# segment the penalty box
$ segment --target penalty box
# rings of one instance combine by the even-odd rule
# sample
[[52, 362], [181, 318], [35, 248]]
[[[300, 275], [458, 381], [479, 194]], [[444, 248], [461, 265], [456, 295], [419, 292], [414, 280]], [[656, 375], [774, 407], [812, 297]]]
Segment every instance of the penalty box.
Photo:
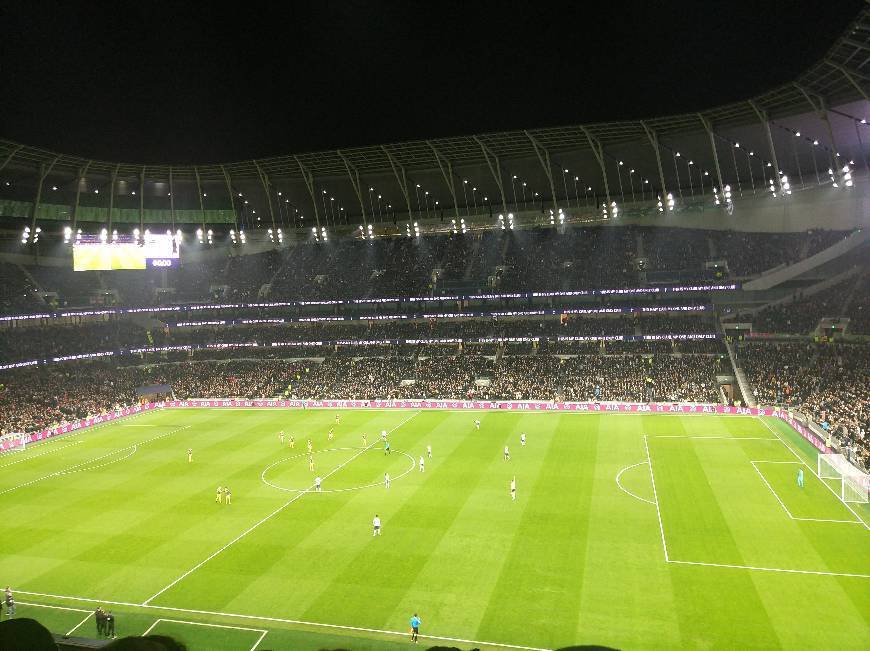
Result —
[[[859, 548], [866, 543], [867, 527], [808, 467], [800, 462], [784, 441], [775, 437], [648, 436], [646, 441], [665, 558], [668, 562], [824, 574], [870, 575], [870, 562], [866, 559], [821, 557], [813, 544], [821, 527], [830, 544]], [[804, 471], [804, 488], [797, 486], [797, 473], [802, 466]]]

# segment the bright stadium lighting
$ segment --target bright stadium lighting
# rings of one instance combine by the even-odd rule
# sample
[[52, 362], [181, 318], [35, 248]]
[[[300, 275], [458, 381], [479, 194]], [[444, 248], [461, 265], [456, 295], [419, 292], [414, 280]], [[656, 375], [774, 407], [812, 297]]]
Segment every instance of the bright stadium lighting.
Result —
[[714, 186], [713, 188], [714, 202], [715, 205], [720, 205], [720, 199], [718, 191], [718, 188]]
[[617, 203], [615, 200], [611, 202], [611, 216], [615, 218], [618, 216], [619, 209], [618, 208]]
[[198, 228], [196, 231], [196, 236], [199, 243], [202, 244], [204, 235], [203, 230], [202, 228]]
[[845, 187], [852, 187], [853, 185], [852, 177], [851, 172], [849, 165], [845, 165], [842, 170], [843, 174], [842, 176]]
[[69, 243], [70, 240], [72, 235], [72, 229], [70, 226], [66, 226], [63, 230], [64, 238], [64, 243]]
[[678, 150], [675, 154], [675, 157], [681, 157], [681, 154]]
[[106, 243], [108, 239], [108, 232], [106, 228], [102, 228], [100, 232], [100, 239], [102, 243]]
[[667, 206], [669, 211], [673, 211], [675, 206], [675, 201], [672, 193], [667, 193], [666, 197], [667, 199]]
[[22, 244], [26, 244], [28, 242], [30, 235], [30, 228], [29, 226], [25, 226], [22, 232], [21, 241]]
[[795, 134], [796, 137], [800, 137], [801, 135], [800, 131], [796, 131]]
[[53, 185], [52, 188], [53, 191], [57, 191], [57, 189], [58, 189], [56, 185]]
[[813, 145], [816, 146], [820, 145], [819, 144], [819, 141], [816, 139], [813, 140]]
[[207, 234], [208, 245], [212, 245], [213, 243], [213, 233], [212, 229], [208, 229]]
[[[664, 211], [664, 206], [662, 200], [661, 195], [657, 195], [657, 209], [659, 213], [665, 212]], [[717, 205], [718, 203], [718, 198], [717, 200]], [[714, 187], [714, 191], [715, 193], [715, 189]]]
[[118, 233], [117, 229], [113, 229], [112, 234], [112, 242], [115, 243], [117, 242], [118, 238]]

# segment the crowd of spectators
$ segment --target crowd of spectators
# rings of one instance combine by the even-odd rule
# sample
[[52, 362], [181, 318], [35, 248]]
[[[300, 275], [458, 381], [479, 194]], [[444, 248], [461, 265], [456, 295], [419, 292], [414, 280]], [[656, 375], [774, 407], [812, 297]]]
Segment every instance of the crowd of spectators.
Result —
[[638, 261], [645, 257], [649, 271], [680, 271], [680, 278], [698, 280], [708, 277], [704, 262], [725, 259], [732, 274], [743, 277], [802, 259], [844, 237], [845, 231], [811, 231], [804, 233], [757, 233], [623, 225], [600, 226], [437, 234], [410, 238], [398, 237], [369, 240], [353, 237], [338, 237], [327, 242], [306, 242], [244, 256], [240, 247], [210, 250], [205, 258], [183, 258], [181, 268], [156, 271], [98, 271], [76, 272], [64, 267], [32, 266], [28, 268], [43, 290], [59, 292], [61, 305], [87, 305], [94, 301], [116, 301], [126, 305], [149, 305], [216, 300], [254, 300], [260, 297], [276, 300], [324, 300], [390, 296], [439, 295], [461, 287], [471, 293], [498, 291], [548, 291], [635, 286], [642, 282]]
[[743, 367], [758, 402], [762, 404], [779, 405], [800, 410], [837, 438], [849, 452], [866, 465], [870, 455], [870, 440], [866, 437], [870, 424], [870, 347], [865, 344], [829, 343], [767, 343], [744, 343], [738, 350], [739, 365]]
[[[850, 278], [809, 296], [805, 296], [800, 292], [795, 294], [786, 302], [766, 307], [751, 318], [753, 330], [758, 332], [769, 333], [808, 334], [817, 328], [822, 318], [838, 318], [843, 316], [843, 303], [855, 283], [855, 278]], [[862, 298], [866, 299], [866, 294]]]
[[175, 398], [214, 397], [275, 397], [371, 399], [414, 398], [542, 399], [718, 402], [715, 375], [721, 363], [721, 355], [673, 355], [669, 353], [605, 355], [591, 347], [583, 355], [566, 357], [545, 354], [489, 355], [479, 350], [456, 350], [445, 356], [389, 355], [389, 349], [380, 349], [381, 356], [333, 355], [317, 359], [265, 359], [187, 360], [137, 366], [118, 366], [112, 361], [83, 362], [5, 371], [0, 386], [0, 428], [3, 432], [32, 431], [138, 402], [137, 387], [168, 384]]
[[269, 324], [246, 324], [192, 327], [155, 327], [148, 329], [131, 320], [120, 318], [76, 322], [0, 328], [0, 362], [14, 362], [58, 356], [158, 346], [253, 343], [269, 348], [273, 342], [308, 341], [345, 341], [449, 338], [470, 341], [485, 338], [557, 338], [561, 336], [600, 336], [658, 334], [711, 333], [716, 330], [711, 313], [697, 314], [667, 313], [638, 313], [629, 315], [588, 316], [570, 315], [564, 319], [554, 315], [530, 318], [499, 318], [484, 317], [449, 320], [382, 321], [312, 322]]

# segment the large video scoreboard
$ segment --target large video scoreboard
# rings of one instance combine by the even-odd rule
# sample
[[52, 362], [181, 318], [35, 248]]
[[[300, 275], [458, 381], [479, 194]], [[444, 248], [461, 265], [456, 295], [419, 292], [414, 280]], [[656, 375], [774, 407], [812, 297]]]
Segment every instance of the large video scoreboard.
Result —
[[114, 241], [84, 240], [77, 241], [73, 247], [73, 263], [74, 271], [133, 269], [165, 268], [176, 267], [180, 264], [179, 241], [171, 234], [155, 234], [147, 233], [141, 241], [119, 240]]

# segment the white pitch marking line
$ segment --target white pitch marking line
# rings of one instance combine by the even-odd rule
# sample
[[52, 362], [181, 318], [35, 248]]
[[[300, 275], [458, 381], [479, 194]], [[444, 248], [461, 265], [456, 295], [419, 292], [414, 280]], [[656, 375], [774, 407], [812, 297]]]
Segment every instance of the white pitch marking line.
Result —
[[775, 463], [795, 465], [802, 465], [795, 461], [767, 462], [760, 462], [750, 461], [756, 471], [790, 518], [796, 521], [807, 521], [816, 522], [839, 523], [864, 524], [859, 520], [826, 519], [799, 517], [792, 515], [780, 498], [776, 492], [769, 483], [755, 464], [758, 463]]
[[783, 439], [779, 435], [767, 422], [759, 417], [756, 417], [764, 426], [776, 436], [780, 441], [802, 464], [808, 468], [811, 473], [819, 479], [822, 483], [863, 525], [866, 529], [870, 529], [870, 525], [866, 521], [846, 502], [823, 480], [819, 477], [815, 470]]
[[763, 482], [767, 487], [788, 516], [789, 518], [794, 520], [795, 518], [789, 511], [784, 503], [755, 464], [755, 462], [750, 461], [752, 466]]
[[147, 635], [161, 622], [165, 622], [207, 627], [238, 630], [260, 633], [266, 634], [268, 631], [264, 629], [226, 625], [202, 622], [196, 622], [164, 618], [159, 618], [142, 634], [143, 636]]
[[822, 571], [802, 570], [778, 568], [773, 568], [752, 566], [689, 561], [677, 560], [668, 560], [669, 563], [702, 566], [762, 571], [812, 575], [849, 577], [870, 579], [870, 575], [866, 574], [830, 572]]
[[655, 502], [639, 496], [629, 491], [621, 485], [620, 480], [621, 477], [624, 472], [630, 469], [638, 466], [647, 464], [647, 461], [644, 461], [628, 466], [619, 471], [619, 472], [616, 476], [616, 482], [618, 487], [624, 492], [632, 497], [644, 502], [655, 505]]
[[50, 605], [19, 601], [18, 605], [42, 608], [47, 608], [66, 611], [83, 613], [87, 613], [84, 619], [83, 619], [69, 631], [65, 634], [69, 636], [85, 623], [88, 619], [94, 615], [94, 611], [83, 609], [51, 605]]
[[[314, 483], [305, 490], [299, 493], [256, 523], [247, 529], [192, 568], [187, 571], [169, 584], [145, 600], [141, 605], [146, 605], [217, 556], [269, 520], [283, 511], [297, 500], [314, 489]], [[381, 442], [375, 439], [369, 446], [363, 448], [321, 478], [324, 481], [365, 452]], [[418, 411], [390, 430], [390, 434], [399, 428], [422, 412]]]
[[[74, 612], [87, 613], [92, 614], [91, 610], [69, 607], [34, 603], [30, 602], [18, 601], [16, 603], [19, 605], [43, 608], [47, 608]], [[21, 593], [24, 594], [31, 594], [29, 593]]]
[[0, 492], [1, 495], [23, 488], [54, 477], [70, 474], [83, 466], [87, 466], [92, 463], [117, 454], [126, 450], [134, 449], [141, 445], [163, 438], [182, 430], [189, 428], [191, 426], [184, 426], [169, 432], [126, 447], [114, 450], [103, 455], [35, 479], [4, 490]]
[[[119, 417], [107, 422], [103, 422], [98, 424], [79, 428], [69, 432], [29, 443], [29, 446], [47, 447], [51, 444], [58, 443], [65, 440], [73, 440], [76, 436], [90, 433], [105, 427], [114, 425], [125, 426], [123, 423], [130, 420], [153, 412], [151, 411], [144, 411]], [[0, 465], [0, 469], [35, 458], [49, 454], [69, 446], [65, 446], [52, 449], [37, 455], [33, 455], [5, 465]], [[84, 443], [80, 438], [74, 445]], [[7, 455], [9, 452], [2, 452], [0, 457]]]
[[[342, 630], [348, 630], [407, 638], [408, 632], [323, 623], [272, 617], [219, 612], [213, 611], [186, 609], [163, 606], [158, 606], [115, 601], [32, 592], [16, 589], [16, 593], [42, 597], [103, 604], [117, 606], [140, 608], [161, 611], [178, 612], [198, 615], [213, 616], [296, 625]], [[420, 635], [421, 638], [456, 642], [481, 646], [487, 646], [526, 651], [553, 651], [545, 648], [484, 641], [433, 635]]]
[[665, 559], [667, 561], [669, 560], [668, 553], [661, 515], [659, 501], [657, 497], [657, 493], [648, 445], [647, 435], [644, 435], [644, 445], [647, 457], [647, 462], [649, 466], [650, 475], [654, 496], [658, 520], [659, 523]]
[[779, 439], [768, 437], [746, 437], [724, 436], [685, 435], [648, 435], [653, 438], [674, 438], [697, 439], [728, 440], [738, 441], [751, 440], [767, 440], [774, 441]]
[[264, 630], [261, 635], [255, 643], [251, 648], [250, 651], [255, 651], [265, 637], [268, 633], [269, 632]]
[[96, 614], [93, 612], [89, 612], [79, 623], [66, 633], [67, 637], [71, 635]]
[[6, 464], [0, 465], [0, 469], [15, 465], [21, 463], [65, 449], [83, 443], [82, 439], [75, 442], [54, 448], [41, 453], [29, 456]]
[[[296, 489], [283, 487], [272, 483], [265, 479], [266, 473], [273, 467], [295, 458], [306, 456], [307, 453], [300, 453], [271, 464], [261, 474], [261, 481], [268, 486], [277, 490], [294, 493], [304, 492], [308, 489]], [[338, 493], [361, 490], [378, 486], [383, 486], [384, 482], [381, 480], [370, 484], [346, 488], [336, 489], [321, 490], [320, 493]], [[400, 474], [392, 477], [391, 481], [398, 480], [410, 473], [417, 467], [416, 462], [411, 455], [403, 451], [393, 449], [393, 451], [404, 456], [411, 460], [411, 466], [406, 470]], [[347, 450], [360, 449], [351, 447], [352, 448], [335, 448], [318, 451], [321, 452], [327, 452], [339, 450]]]
[[80, 472], [88, 471], [114, 464], [127, 459], [134, 455], [138, 450], [138, 445], [133, 445], [131, 451], [126, 456], [95, 466], [88, 466], [74, 470], [66, 471], [59, 474], [63, 475], [74, 474]]
[[779, 464], [800, 465], [804, 465], [798, 461], [774, 460], [757, 460], [755, 461], [751, 461], [751, 463], [756, 464]]

